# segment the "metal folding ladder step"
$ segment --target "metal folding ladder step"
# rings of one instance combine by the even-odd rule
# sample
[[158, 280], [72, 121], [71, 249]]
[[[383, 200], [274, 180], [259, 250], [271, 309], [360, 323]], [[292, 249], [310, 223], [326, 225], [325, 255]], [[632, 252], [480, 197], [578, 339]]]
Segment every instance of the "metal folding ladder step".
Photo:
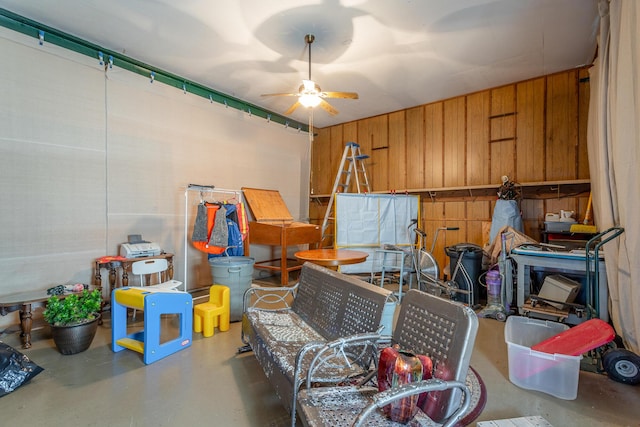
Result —
[[322, 225], [322, 237], [323, 241], [331, 235], [327, 232], [330, 224], [335, 221], [334, 208], [335, 195], [338, 193], [349, 193], [352, 176], [354, 179], [355, 189], [357, 193], [367, 193], [371, 191], [365, 167], [365, 160], [370, 157], [361, 153], [360, 145], [354, 142], [346, 142], [338, 171], [336, 175]]

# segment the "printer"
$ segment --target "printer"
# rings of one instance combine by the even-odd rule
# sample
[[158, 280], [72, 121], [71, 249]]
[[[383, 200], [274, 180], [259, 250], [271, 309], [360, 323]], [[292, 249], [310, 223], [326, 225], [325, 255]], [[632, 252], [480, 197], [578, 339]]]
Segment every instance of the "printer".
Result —
[[120, 251], [120, 256], [127, 258], [133, 258], [155, 256], [160, 255], [162, 251], [159, 245], [156, 243], [148, 242], [150, 243], [125, 243], [121, 244]]
[[120, 256], [127, 258], [134, 258], [156, 256], [162, 253], [161, 247], [156, 243], [146, 241], [142, 240], [140, 235], [130, 235], [127, 243], [122, 243], [120, 247]]

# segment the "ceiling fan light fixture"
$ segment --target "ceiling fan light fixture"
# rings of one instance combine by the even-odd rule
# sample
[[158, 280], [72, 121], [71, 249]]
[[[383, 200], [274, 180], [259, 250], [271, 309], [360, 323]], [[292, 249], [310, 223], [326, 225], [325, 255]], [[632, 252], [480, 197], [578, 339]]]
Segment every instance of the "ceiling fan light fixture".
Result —
[[303, 80], [303, 84], [300, 88], [300, 91], [302, 91], [310, 93], [318, 92], [321, 90], [320, 89], [314, 81], [305, 79]]
[[313, 94], [302, 94], [299, 98], [299, 103], [305, 107], [309, 108], [313, 108], [319, 105], [322, 99], [318, 96]]

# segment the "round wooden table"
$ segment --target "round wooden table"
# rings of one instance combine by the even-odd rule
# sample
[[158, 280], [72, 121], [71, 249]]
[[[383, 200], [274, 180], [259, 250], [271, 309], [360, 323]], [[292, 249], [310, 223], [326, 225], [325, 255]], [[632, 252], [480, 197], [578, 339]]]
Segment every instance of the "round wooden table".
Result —
[[369, 254], [365, 252], [352, 250], [340, 249], [311, 249], [309, 250], [300, 251], [295, 253], [296, 258], [302, 261], [308, 261], [323, 266], [335, 269], [341, 265], [354, 264], [364, 262]]

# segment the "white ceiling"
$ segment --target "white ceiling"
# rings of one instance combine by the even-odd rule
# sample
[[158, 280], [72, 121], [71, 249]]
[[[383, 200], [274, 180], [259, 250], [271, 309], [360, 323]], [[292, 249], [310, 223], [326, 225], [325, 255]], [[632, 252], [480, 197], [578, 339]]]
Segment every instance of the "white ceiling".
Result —
[[[358, 100], [330, 99], [330, 103], [341, 112], [333, 118], [322, 109], [314, 112], [314, 126], [324, 127], [390, 112], [592, 63], [595, 54], [598, 23], [597, 0], [238, 0], [234, 1], [170, 0], [0, 0], [0, 7], [211, 88], [281, 114], [296, 100], [291, 97], [260, 97], [264, 93], [295, 92], [308, 73], [307, 54], [304, 37], [309, 32], [317, 37], [312, 46], [312, 78], [326, 91], [355, 91], [361, 96]], [[298, 108], [291, 117], [305, 123], [308, 117], [306, 109]]]

